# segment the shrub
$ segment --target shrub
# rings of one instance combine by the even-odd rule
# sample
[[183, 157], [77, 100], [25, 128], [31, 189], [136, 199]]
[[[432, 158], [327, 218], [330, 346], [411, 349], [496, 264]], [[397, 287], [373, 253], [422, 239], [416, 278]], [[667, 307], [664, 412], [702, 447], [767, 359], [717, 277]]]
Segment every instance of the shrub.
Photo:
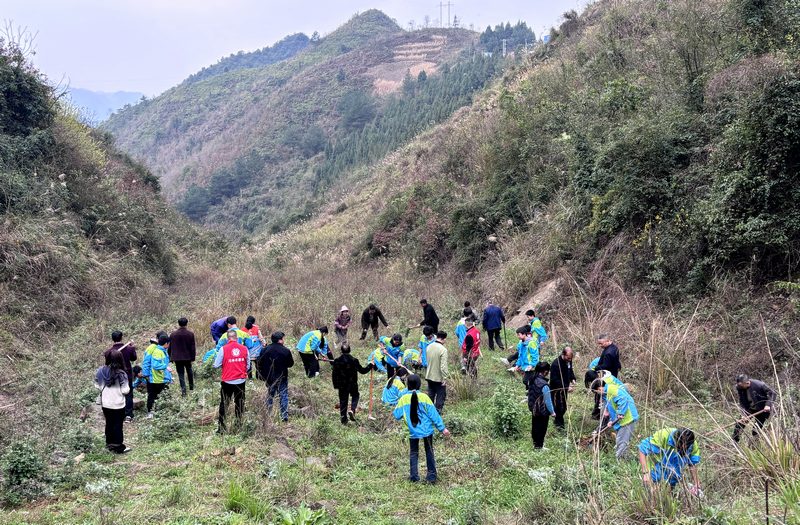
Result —
[[33, 500], [44, 495], [48, 492], [45, 463], [37, 450], [29, 443], [22, 441], [12, 443], [0, 461], [2, 467], [4, 480], [3, 489], [3, 503], [10, 506], [18, 505], [25, 501]]
[[521, 418], [521, 411], [518, 404], [515, 401], [517, 397], [514, 391], [506, 385], [501, 385], [496, 391], [492, 398], [491, 407], [491, 416], [493, 433], [499, 437], [510, 439], [520, 436], [522, 431]]

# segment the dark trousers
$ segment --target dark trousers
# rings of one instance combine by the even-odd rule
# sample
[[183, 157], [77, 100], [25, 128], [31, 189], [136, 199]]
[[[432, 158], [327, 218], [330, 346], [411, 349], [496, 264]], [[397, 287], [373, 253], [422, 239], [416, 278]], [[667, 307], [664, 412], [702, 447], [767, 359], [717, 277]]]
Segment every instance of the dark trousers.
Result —
[[441, 412], [443, 408], [444, 404], [446, 400], [446, 386], [441, 382], [427, 380], [428, 386], [428, 392], [429, 396], [433, 402], [438, 411]]
[[105, 418], [105, 431], [106, 447], [109, 451], [117, 453], [122, 453], [126, 447], [124, 443], [123, 430], [123, 426], [125, 415], [125, 408], [115, 409], [102, 407]]
[[268, 394], [266, 400], [266, 404], [268, 413], [271, 411], [276, 393], [279, 397], [281, 420], [288, 421], [288, 379], [285, 377], [268, 385]]
[[515, 351], [515, 352], [509, 355], [507, 359], [510, 365], [514, 365], [517, 360], [519, 356], [519, 352]]
[[383, 363], [386, 368], [387, 372], [387, 379], [391, 378], [395, 375], [398, 370], [399, 369], [389, 363], [395, 363], [395, 362], [392, 357], [388, 359], [384, 359]]
[[167, 385], [163, 383], [151, 383], [147, 382], [147, 399], [146, 404], [148, 412], [153, 412], [154, 404], [157, 398]]
[[[741, 435], [749, 420], [753, 420], [754, 424], [752, 432], [752, 436], [757, 436], [760, 430], [764, 425], [770, 414], [769, 412], [763, 412], [748, 419], [748, 421], [744, 423], [739, 422], [735, 425], [732, 437], [735, 442], [739, 442]], [[758, 411], [750, 411], [748, 415], [756, 412]]]
[[223, 431], [226, 429], [225, 421], [226, 407], [230, 402], [232, 397], [235, 407], [235, 417], [237, 425], [240, 422], [244, 411], [245, 393], [245, 387], [246, 383], [233, 384], [225, 382], [221, 382], [221, 398], [219, 408], [219, 429]]
[[352, 385], [350, 386], [338, 389], [339, 399], [339, 404], [341, 421], [343, 424], [347, 424], [348, 418], [348, 399], [350, 398], [351, 401], [349, 407], [351, 411], [355, 412], [360, 398], [359, 390], [357, 385]]
[[567, 410], [567, 402], [568, 392], [562, 387], [558, 387], [558, 390], [554, 389], [551, 389], [552, 395], [552, 399], [556, 416], [554, 423], [559, 429], [563, 429], [565, 425], [564, 416]]
[[544, 441], [548, 426], [550, 417], [549, 415], [544, 415], [540, 416], [532, 415], [532, 423], [531, 434], [535, 450], [536, 449], [540, 449], [544, 446]]
[[302, 361], [305, 371], [307, 377], [311, 378], [315, 377], [320, 370], [319, 362], [315, 354], [311, 353], [299, 353], [300, 357]]
[[498, 347], [502, 349], [503, 345], [501, 335], [501, 328], [496, 328], [498, 329], [487, 330], [488, 338], [489, 349], [494, 350], [495, 345], [495, 341]]
[[378, 340], [379, 339], [378, 332], [378, 326], [377, 324], [373, 326], [369, 326], [365, 327], [362, 324], [362, 332], [360, 338], [360, 340], [364, 340], [366, 337], [368, 330], [371, 329], [373, 336], [374, 340]]
[[130, 390], [125, 396], [125, 407], [124, 409], [126, 417], [130, 417], [132, 419], [134, 414], [133, 405], [134, 396], [133, 395], [132, 380], [129, 376], [129, 381], [128, 379]]
[[188, 378], [189, 390], [193, 390], [194, 385], [193, 376], [193, 370], [191, 361], [175, 361], [176, 369], [179, 380], [180, 386], [182, 393], [186, 393], [186, 383], [184, 377], [184, 370]]
[[[426, 480], [429, 482], [435, 482], [437, 478], [437, 474], [433, 446], [433, 434], [422, 439], [424, 446], [426, 458], [426, 465], [427, 471]], [[410, 438], [410, 481], [414, 482], [419, 481], [418, 465], [419, 461], [419, 438]]]

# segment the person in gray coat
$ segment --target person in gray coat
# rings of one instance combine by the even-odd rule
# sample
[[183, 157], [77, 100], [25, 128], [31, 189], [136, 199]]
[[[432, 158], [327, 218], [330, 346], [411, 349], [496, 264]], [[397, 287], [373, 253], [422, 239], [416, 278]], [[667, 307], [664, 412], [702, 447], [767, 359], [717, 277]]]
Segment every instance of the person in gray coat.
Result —
[[754, 423], [752, 434], [756, 436], [771, 414], [775, 397], [775, 392], [767, 385], [761, 381], [749, 378], [747, 374], [739, 374], [736, 378], [736, 386], [738, 394], [740, 407], [743, 412], [745, 417], [737, 422], [735, 426], [732, 438], [737, 442], [740, 440], [741, 434], [748, 422], [752, 419]]

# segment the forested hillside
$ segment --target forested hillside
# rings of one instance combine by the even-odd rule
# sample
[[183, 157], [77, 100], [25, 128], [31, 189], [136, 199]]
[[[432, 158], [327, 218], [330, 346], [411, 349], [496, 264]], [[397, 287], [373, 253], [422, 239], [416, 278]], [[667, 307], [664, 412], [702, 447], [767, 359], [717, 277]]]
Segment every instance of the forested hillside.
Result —
[[[159, 175], [170, 199], [193, 220], [211, 225], [250, 231], [266, 225], [274, 232], [313, 214], [325, 201], [324, 189], [357, 165], [373, 162], [426, 128], [449, 117], [455, 109], [470, 103], [472, 94], [483, 87], [496, 71], [497, 61], [476, 51], [477, 35], [466, 30], [424, 30], [406, 33], [380, 11], [369, 11], [359, 15], [326, 37], [309, 42], [302, 51], [276, 64], [262, 60], [263, 52], [237, 55], [204, 70], [160, 96], [118, 113], [104, 127], [116, 136], [121, 148], [143, 161]], [[285, 43], [270, 48], [269, 57]]]

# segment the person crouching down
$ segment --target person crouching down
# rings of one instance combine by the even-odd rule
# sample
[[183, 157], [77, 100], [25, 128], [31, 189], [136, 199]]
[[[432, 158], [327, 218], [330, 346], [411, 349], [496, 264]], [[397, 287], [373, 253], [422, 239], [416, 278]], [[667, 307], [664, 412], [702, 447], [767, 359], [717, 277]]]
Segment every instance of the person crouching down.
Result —
[[419, 453], [419, 440], [423, 440], [425, 450], [427, 471], [426, 482], [435, 483], [437, 479], [437, 474], [433, 446], [433, 437], [434, 427], [440, 431], [445, 437], [450, 435], [439, 414], [428, 395], [420, 392], [421, 380], [416, 374], [412, 374], [407, 379], [408, 390], [400, 399], [392, 415], [398, 420], [403, 419], [408, 427], [410, 435], [410, 473], [409, 480], [414, 483], [419, 481], [418, 467]]
[[226, 433], [225, 415], [227, 406], [233, 397], [235, 408], [235, 417], [237, 426], [240, 424], [244, 410], [245, 394], [245, 387], [250, 365], [250, 359], [247, 347], [239, 343], [237, 339], [237, 331], [233, 329], [228, 331], [228, 341], [218, 353], [213, 365], [216, 368], [221, 368], [221, 398], [219, 407], [218, 434]]

